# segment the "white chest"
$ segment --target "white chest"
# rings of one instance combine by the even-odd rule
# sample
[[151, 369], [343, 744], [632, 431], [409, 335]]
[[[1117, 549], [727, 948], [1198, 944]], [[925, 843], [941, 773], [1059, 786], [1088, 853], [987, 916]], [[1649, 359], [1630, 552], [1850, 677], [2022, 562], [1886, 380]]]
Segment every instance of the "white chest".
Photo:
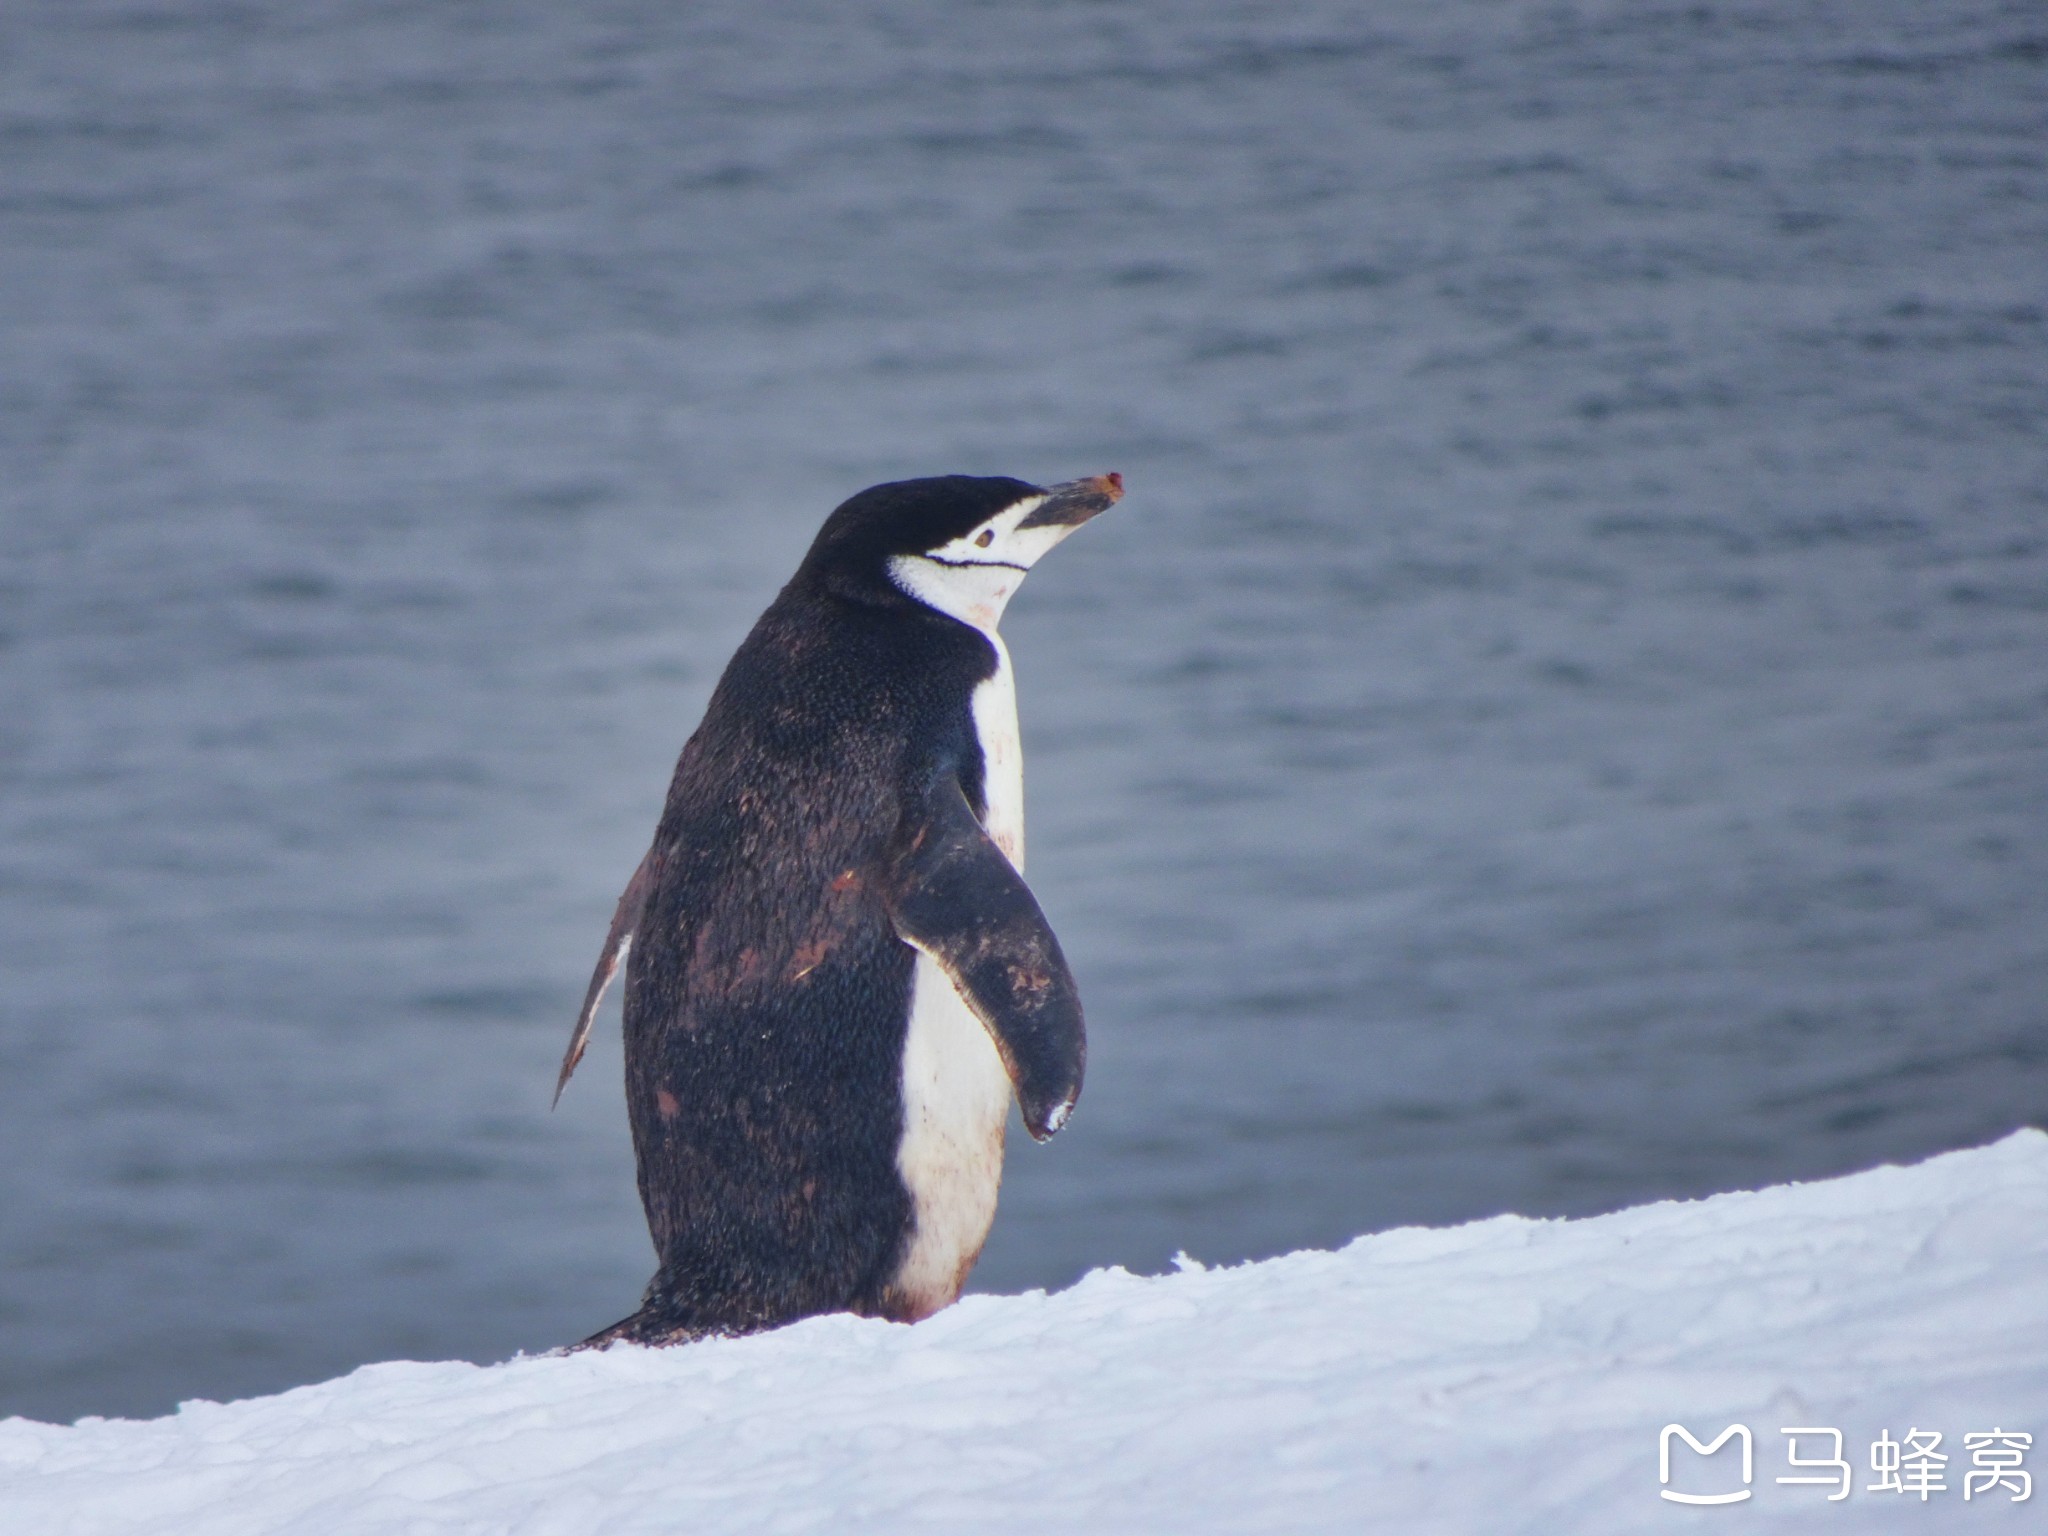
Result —
[[1025, 861], [1022, 758], [1013, 670], [1007, 650], [999, 635], [985, 632], [996, 650], [998, 663], [995, 673], [976, 687], [971, 700], [971, 712], [983, 759], [985, 829], [1021, 874]]

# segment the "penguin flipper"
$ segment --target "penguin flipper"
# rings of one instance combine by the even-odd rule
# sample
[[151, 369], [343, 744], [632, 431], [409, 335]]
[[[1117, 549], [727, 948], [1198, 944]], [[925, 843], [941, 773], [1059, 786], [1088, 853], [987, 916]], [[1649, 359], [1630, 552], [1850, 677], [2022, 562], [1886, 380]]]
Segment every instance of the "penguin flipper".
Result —
[[1021, 876], [974, 816], [956, 779], [949, 777], [934, 791], [926, 823], [909, 831], [894, 864], [887, 909], [899, 937], [937, 963], [993, 1037], [1016, 1092], [1026, 1128], [1035, 1140], [1045, 1141], [1061, 1127], [1081, 1091], [1085, 1062], [1085, 1026], [1077, 988], [1054, 933]]
[[584, 1054], [595, 1016], [608, 986], [631, 946], [651, 883], [654, 853], [651, 848], [634, 872], [619, 901], [560, 1069], [551, 1108], [558, 1104], [563, 1089]]

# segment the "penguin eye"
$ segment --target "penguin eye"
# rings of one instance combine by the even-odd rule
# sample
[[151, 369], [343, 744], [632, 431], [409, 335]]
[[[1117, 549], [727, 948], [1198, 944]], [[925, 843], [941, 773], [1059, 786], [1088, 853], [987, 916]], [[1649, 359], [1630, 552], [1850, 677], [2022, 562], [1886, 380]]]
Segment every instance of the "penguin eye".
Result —
[[993, 530], [985, 528], [975, 539], [975, 546], [986, 549], [992, 544], [994, 535]]

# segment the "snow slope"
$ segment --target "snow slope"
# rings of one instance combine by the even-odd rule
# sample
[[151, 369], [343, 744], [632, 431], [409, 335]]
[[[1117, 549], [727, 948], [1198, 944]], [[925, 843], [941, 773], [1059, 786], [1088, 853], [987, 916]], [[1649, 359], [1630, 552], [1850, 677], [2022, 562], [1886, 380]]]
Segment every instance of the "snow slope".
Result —
[[[1563, 1222], [1502, 1217], [1450, 1230], [1404, 1229], [1257, 1264], [1148, 1278], [1104, 1270], [1059, 1295], [975, 1296], [915, 1328], [835, 1316], [745, 1340], [499, 1364], [384, 1364], [265, 1400], [189, 1404], [156, 1422], [0, 1423], [0, 1531], [66, 1533], [518, 1533], [522, 1536], [744, 1531], [1279, 1531], [2040, 1530], [2048, 1496], [2016, 1505], [2008, 1488], [1963, 1502], [1964, 1434], [1993, 1428], [2048, 1433], [2048, 1135], [2027, 1130], [1991, 1147], [1835, 1180]], [[1706, 1440], [1740, 1420], [1755, 1434], [1754, 1497], [1730, 1508], [1685, 1508], [1658, 1499], [1658, 1432], [1676, 1420]], [[1867, 1491], [1869, 1442], [1915, 1428], [1943, 1431], [1947, 1489], [1928, 1499]], [[1784, 1486], [1786, 1425], [1839, 1427], [1857, 1471], [1849, 1500], [1829, 1505], [1824, 1487]], [[1680, 1449], [1671, 1487], [1723, 1492], [1740, 1486], [1733, 1444], [1707, 1463]], [[2036, 1444], [2026, 1467], [2048, 1473], [2048, 1444]]]

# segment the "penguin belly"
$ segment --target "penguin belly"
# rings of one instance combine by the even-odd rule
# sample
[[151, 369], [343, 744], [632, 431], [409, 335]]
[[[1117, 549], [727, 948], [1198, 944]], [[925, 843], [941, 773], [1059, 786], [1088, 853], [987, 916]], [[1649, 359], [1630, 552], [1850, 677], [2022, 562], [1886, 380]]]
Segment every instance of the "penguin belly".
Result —
[[976, 687], [970, 698], [970, 712], [982, 758], [983, 824], [989, 835], [1021, 875], [1024, 868], [1024, 818], [1021, 744], [1013, 670], [1007, 648], [1000, 636], [992, 630], [983, 632], [997, 654], [996, 670]]
[[1001, 1178], [1006, 1118], [1013, 1089], [992, 1037], [935, 961], [920, 953], [916, 961], [902, 1071], [904, 1129], [896, 1166], [912, 1201], [912, 1225], [902, 1262], [890, 1286], [893, 1316], [916, 1322], [956, 1300], [992, 1226]]

